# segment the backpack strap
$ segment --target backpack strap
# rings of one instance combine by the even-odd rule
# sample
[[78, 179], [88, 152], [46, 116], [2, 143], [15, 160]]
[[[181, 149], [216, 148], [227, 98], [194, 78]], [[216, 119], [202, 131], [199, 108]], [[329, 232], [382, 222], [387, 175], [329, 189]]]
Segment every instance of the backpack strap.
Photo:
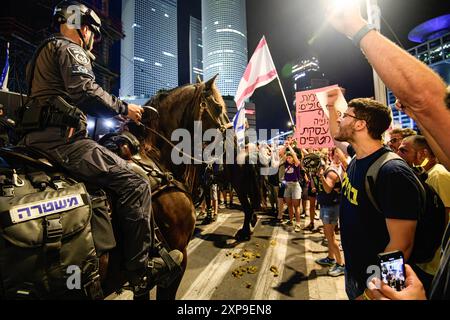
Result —
[[[376, 183], [379, 172], [384, 165], [391, 161], [395, 160], [399, 160], [404, 161], [400, 156], [393, 152], [387, 151], [380, 156], [369, 168], [366, 174], [365, 183], [365, 190], [368, 197], [370, 201], [375, 208], [379, 213], [383, 213], [382, 212], [379, 205], [374, 196], [373, 191], [376, 185]], [[418, 177], [417, 177], [415, 173], [412, 175], [414, 176], [420, 191], [422, 199], [422, 205], [421, 212], [424, 213], [426, 206], [426, 191]]]
[[392, 152], [385, 152], [370, 166], [366, 174], [365, 183], [365, 187], [366, 193], [370, 201], [375, 208], [378, 212], [382, 213], [382, 212], [374, 196], [372, 191], [374, 190], [379, 172], [382, 167], [387, 163], [393, 160], [398, 159], [403, 159], [396, 154]]

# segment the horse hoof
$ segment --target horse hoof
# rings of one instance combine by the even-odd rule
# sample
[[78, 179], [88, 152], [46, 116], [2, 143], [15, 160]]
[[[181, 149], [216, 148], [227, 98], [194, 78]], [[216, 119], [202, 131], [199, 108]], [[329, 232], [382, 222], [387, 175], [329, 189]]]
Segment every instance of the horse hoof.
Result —
[[250, 241], [251, 239], [251, 232], [245, 232], [242, 230], [240, 230], [236, 233], [235, 238], [236, 240], [241, 242], [244, 241]]
[[253, 214], [251, 222], [251, 226], [254, 227], [256, 226], [258, 219], [257, 214]]

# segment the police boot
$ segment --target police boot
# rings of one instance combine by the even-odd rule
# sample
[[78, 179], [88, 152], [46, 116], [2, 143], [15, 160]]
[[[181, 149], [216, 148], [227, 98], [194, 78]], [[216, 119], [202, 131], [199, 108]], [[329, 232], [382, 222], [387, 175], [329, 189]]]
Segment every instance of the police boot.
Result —
[[183, 254], [178, 250], [174, 250], [169, 252], [164, 248], [160, 248], [159, 253], [160, 257], [155, 257], [148, 260], [147, 265], [147, 275], [149, 283], [149, 287], [152, 288], [156, 285], [163, 288], [166, 288], [172, 284], [174, 280], [178, 278], [182, 272], [181, 265], [183, 258]]
[[178, 250], [174, 250], [169, 252], [164, 248], [160, 248], [160, 257], [149, 258], [144, 275], [143, 275], [138, 279], [134, 279], [134, 281], [130, 281], [131, 289], [134, 294], [134, 300], [149, 300], [149, 292], [156, 286], [166, 288], [172, 284], [174, 280], [180, 276], [182, 270], [181, 267], [181, 263], [183, 259], [183, 254]]

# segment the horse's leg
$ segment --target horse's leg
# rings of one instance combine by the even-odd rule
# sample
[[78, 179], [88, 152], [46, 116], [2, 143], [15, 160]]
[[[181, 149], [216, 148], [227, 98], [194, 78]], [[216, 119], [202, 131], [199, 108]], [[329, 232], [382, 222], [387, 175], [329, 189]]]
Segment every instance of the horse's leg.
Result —
[[247, 193], [243, 185], [238, 183], [233, 185], [236, 191], [237, 195], [242, 207], [242, 211], [244, 212], [244, 223], [242, 228], [236, 233], [235, 238], [240, 241], [249, 241], [251, 237], [251, 233], [250, 224], [254, 224], [252, 223], [254, 212], [252, 206], [248, 198]]
[[187, 246], [192, 236], [195, 226], [196, 215], [195, 214], [195, 209], [191, 200], [185, 193], [178, 191], [169, 191], [158, 196], [153, 202], [153, 206], [156, 222], [159, 227], [164, 238], [171, 250], [176, 249], [180, 250], [183, 254], [183, 260], [181, 266], [182, 271], [178, 278], [167, 288], [158, 287], [157, 296], [157, 300], [175, 300], [177, 291], [187, 266]]

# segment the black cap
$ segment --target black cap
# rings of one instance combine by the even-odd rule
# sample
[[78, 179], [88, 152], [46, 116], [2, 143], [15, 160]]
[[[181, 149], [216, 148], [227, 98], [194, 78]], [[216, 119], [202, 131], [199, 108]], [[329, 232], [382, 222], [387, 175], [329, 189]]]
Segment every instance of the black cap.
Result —
[[[71, 24], [79, 23], [78, 28], [85, 25], [88, 26], [98, 39], [101, 37], [101, 20], [97, 14], [91, 9], [87, 7], [87, 6], [76, 1], [70, 1], [64, 0], [57, 5], [54, 9], [53, 16], [53, 23], [55, 26], [67, 23], [73, 23]], [[80, 16], [79, 21], [75, 15], [79, 12]]]

